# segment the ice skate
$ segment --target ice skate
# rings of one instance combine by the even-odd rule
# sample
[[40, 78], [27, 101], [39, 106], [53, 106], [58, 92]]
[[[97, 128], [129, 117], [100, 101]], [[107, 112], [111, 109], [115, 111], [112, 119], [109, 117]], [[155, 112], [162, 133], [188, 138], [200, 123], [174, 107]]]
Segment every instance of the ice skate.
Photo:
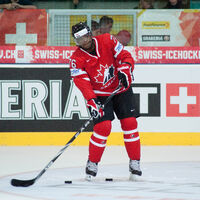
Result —
[[85, 180], [90, 181], [96, 176], [98, 169], [98, 163], [90, 162], [92, 161], [88, 160], [86, 166], [86, 175]]
[[130, 175], [129, 180], [133, 181], [137, 181], [138, 176], [141, 176], [142, 174], [142, 172], [140, 168], [140, 161], [138, 160], [130, 160], [129, 165], [129, 171], [131, 172]]

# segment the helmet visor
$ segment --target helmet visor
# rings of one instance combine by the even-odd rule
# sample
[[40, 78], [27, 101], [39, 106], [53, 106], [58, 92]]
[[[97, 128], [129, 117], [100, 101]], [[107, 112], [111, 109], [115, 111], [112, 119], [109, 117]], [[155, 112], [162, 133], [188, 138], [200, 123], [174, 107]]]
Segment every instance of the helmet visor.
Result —
[[90, 35], [90, 34], [87, 28], [85, 28], [75, 33], [74, 34], [75, 43], [78, 45], [80, 45], [87, 41]]
[[88, 32], [87, 34], [83, 36], [78, 38], [74, 38], [76, 45], [81, 45], [88, 41], [90, 35]]

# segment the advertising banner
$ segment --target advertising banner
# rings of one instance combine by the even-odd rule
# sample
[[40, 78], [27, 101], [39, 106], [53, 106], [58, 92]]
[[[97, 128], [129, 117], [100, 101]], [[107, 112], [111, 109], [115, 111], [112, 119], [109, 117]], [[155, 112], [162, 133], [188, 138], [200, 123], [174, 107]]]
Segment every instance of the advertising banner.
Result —
[[[74, 51], [75, 51], [76, 47], [56, 47], [48, 46], [50, 47], [45, 46], [41, 47], [42, 46], [0, 46], [0, 63], [44, 63], [48, 64], [52, 63], [57, 64], [69, 64], [70, 58]], [[129, 51], [132, 55], [134, 59], [136, 64], [155, 63], [165, 64], [168, 63], [189, 63], [187, 64], [193, 63], [195, 64], [200, 63], [200, 51], [199, 47], [125, 47], [125, 49]]]
[[135, 94], [139, 94], [140, 98], [139, 103], [139, 109], [141, 114], [144, 114], [138, 119], [139, 123], [139, 130], [143, 132], [165, 132], [183, 132], [187, 133], [196, 132], [200, 132], [200, 127], [199, 123], [200, 117], [200, 81], [199, 77], [200, 71], [200, 65], [190, 64], [154, 64], [141, 65], [137, 64], [135, 68], [134, 74], [135, 78], [134, 84], [141, 84], [137, 87], [134, 87], [133, 90]]
[[[35, 66], [35, 64], [29, 65], [25, 64], [20, 67], [7, 64], [7, 67], [0, 68], [0, 116], [1, 132], [23, 132], [46, 131], [64, 131], [68, 132], [77, 131], [77, 127], [81, 126], [85, 120], [89, 119], [89, 114], [86, 107], [86, 103], [80, 91], [75, 86], [71, 80], [69, 72], [69, 68], [63, 65], [41, 65]], [[135, 94], [138, 109], [141, 116], [138, 120], [139, 124], [139, 130], [142, 132], [200, 132], [199, 120], [200, 118], [200, 82], [199, 78], [200, 70], [200, 65], [163, 65], [155, 64], [141, 65], [137, 64], [134, 72], [135, 80], [132, 88]], [[113, 132], [121, 132], [121, 127], [118, 120], [114, 120]], [[88, 130], [92, 130], [90, 126]]]
[[200, 46], [199, 37], [200, 39], [200, 31], [199, 27], [200, 13], [198, 10], [162, 10], [162, 12], [159, 10], [146, 10], [140, 12], [138, 19], [138, 46], [183, 46], [181, 47], [188, 46], [188, 47], [195, 46]]
[[58, 63], [69, 64], [70, 58], [70, 57], [73, 53], [75, 51], [76, 47], [56, 47], [38, 46], [40, 47], [35, 46], [31, 47], [32, 46], [1, 46], [0, 49], [0, 63]]
[[[64, 68], [58, 68], [45, 66], [41, 68], [31, 68], [25, 64], [24, 68], [4, 68], [0, 68], [0, 89], [1, 93], [0, 104], [0, 132], [32, 132], [39, 131], [37, 132], [50, 131], [77, 131], [77, 127], [80, 127], [89, 116], [88, 109], [87, 111], [85, 101], [81, 93], [73, 84], [70, 78], [69, 69]], [[90, 128], [86, 130], [92, 130]]]
[[19, 9], [15, 11], [10, 12], [12, 11], [5, 10], [0, 13], [0, 46], [17, 45], [23, 46], [30, 45], [39, 46], [43, 46], [47, 45], [47, 14], [45, 10], [46, 9]]
[[[85, 121], [89, 119], [89, 114], [86, 107], [86, 103], [81, 93], [73, 83], [70, 76], [69, 67], [70, 57], [77, 47], [50, 47], [28, 46], [2, 46], [0, 52], [0, 145], [47, 145], [51, 144], [62, 145], [66, 137], [73, 134], [82, 126]], [[198, 47], [130, 47], [126, 49], [132, 54], [135, 61], [134, 78], [134, 82], [132, 88], [135, 95], [135, 99], [140, 115], [138, 119], [138, 129], [140, 132], [142, 144], [153, 145], [167, 145], [171, 144], [178, 145], [200, 145], [200, 127], [199, 123], [200, 115], [200, 51]], [[122, 132], [120, 122], [115, 119], [112, 123], [113, 142], [108, 144], [119, 145], [123, 144], [120, 133]], [[81, 139], [77, 140], [77, 144], [88, 145], [89, 138], [93, 127], [92, 123], [84, 132]]]

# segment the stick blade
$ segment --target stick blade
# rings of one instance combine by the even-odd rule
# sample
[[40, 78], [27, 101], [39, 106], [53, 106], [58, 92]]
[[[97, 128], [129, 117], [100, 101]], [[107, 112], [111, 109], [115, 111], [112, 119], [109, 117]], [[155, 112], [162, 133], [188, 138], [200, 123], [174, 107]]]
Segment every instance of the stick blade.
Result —
[[11, 181], [11, 185], [17, 187], [28, 187], [34, 184], [35, 180], [36, 179], [26, 180], [12, 179]]

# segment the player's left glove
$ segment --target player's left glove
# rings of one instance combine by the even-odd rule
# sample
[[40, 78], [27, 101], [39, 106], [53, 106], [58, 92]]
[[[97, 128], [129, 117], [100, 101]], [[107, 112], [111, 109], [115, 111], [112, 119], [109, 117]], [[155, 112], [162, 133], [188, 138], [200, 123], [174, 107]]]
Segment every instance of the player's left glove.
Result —
[[132, 80], [131, 73], [131, 69], [129, 65], [127, 64], [122, 64], [118, 69], [118, 78], [119, 80], [125, 88], [128, 88], [130, 85]]
[[129, 84], [127, 75], [122, 71], [119, 71], [118, 74], [118, 78], [119, 80], [125, 88], [127, 88]]
[[101, 103], [95, 98], [96, 99], [91, 99], [87, 102], [87, 106], [89, 110], [91, 115], [96, 119], [98, 119], [102, 117], [103, 117], [104, 114]]

